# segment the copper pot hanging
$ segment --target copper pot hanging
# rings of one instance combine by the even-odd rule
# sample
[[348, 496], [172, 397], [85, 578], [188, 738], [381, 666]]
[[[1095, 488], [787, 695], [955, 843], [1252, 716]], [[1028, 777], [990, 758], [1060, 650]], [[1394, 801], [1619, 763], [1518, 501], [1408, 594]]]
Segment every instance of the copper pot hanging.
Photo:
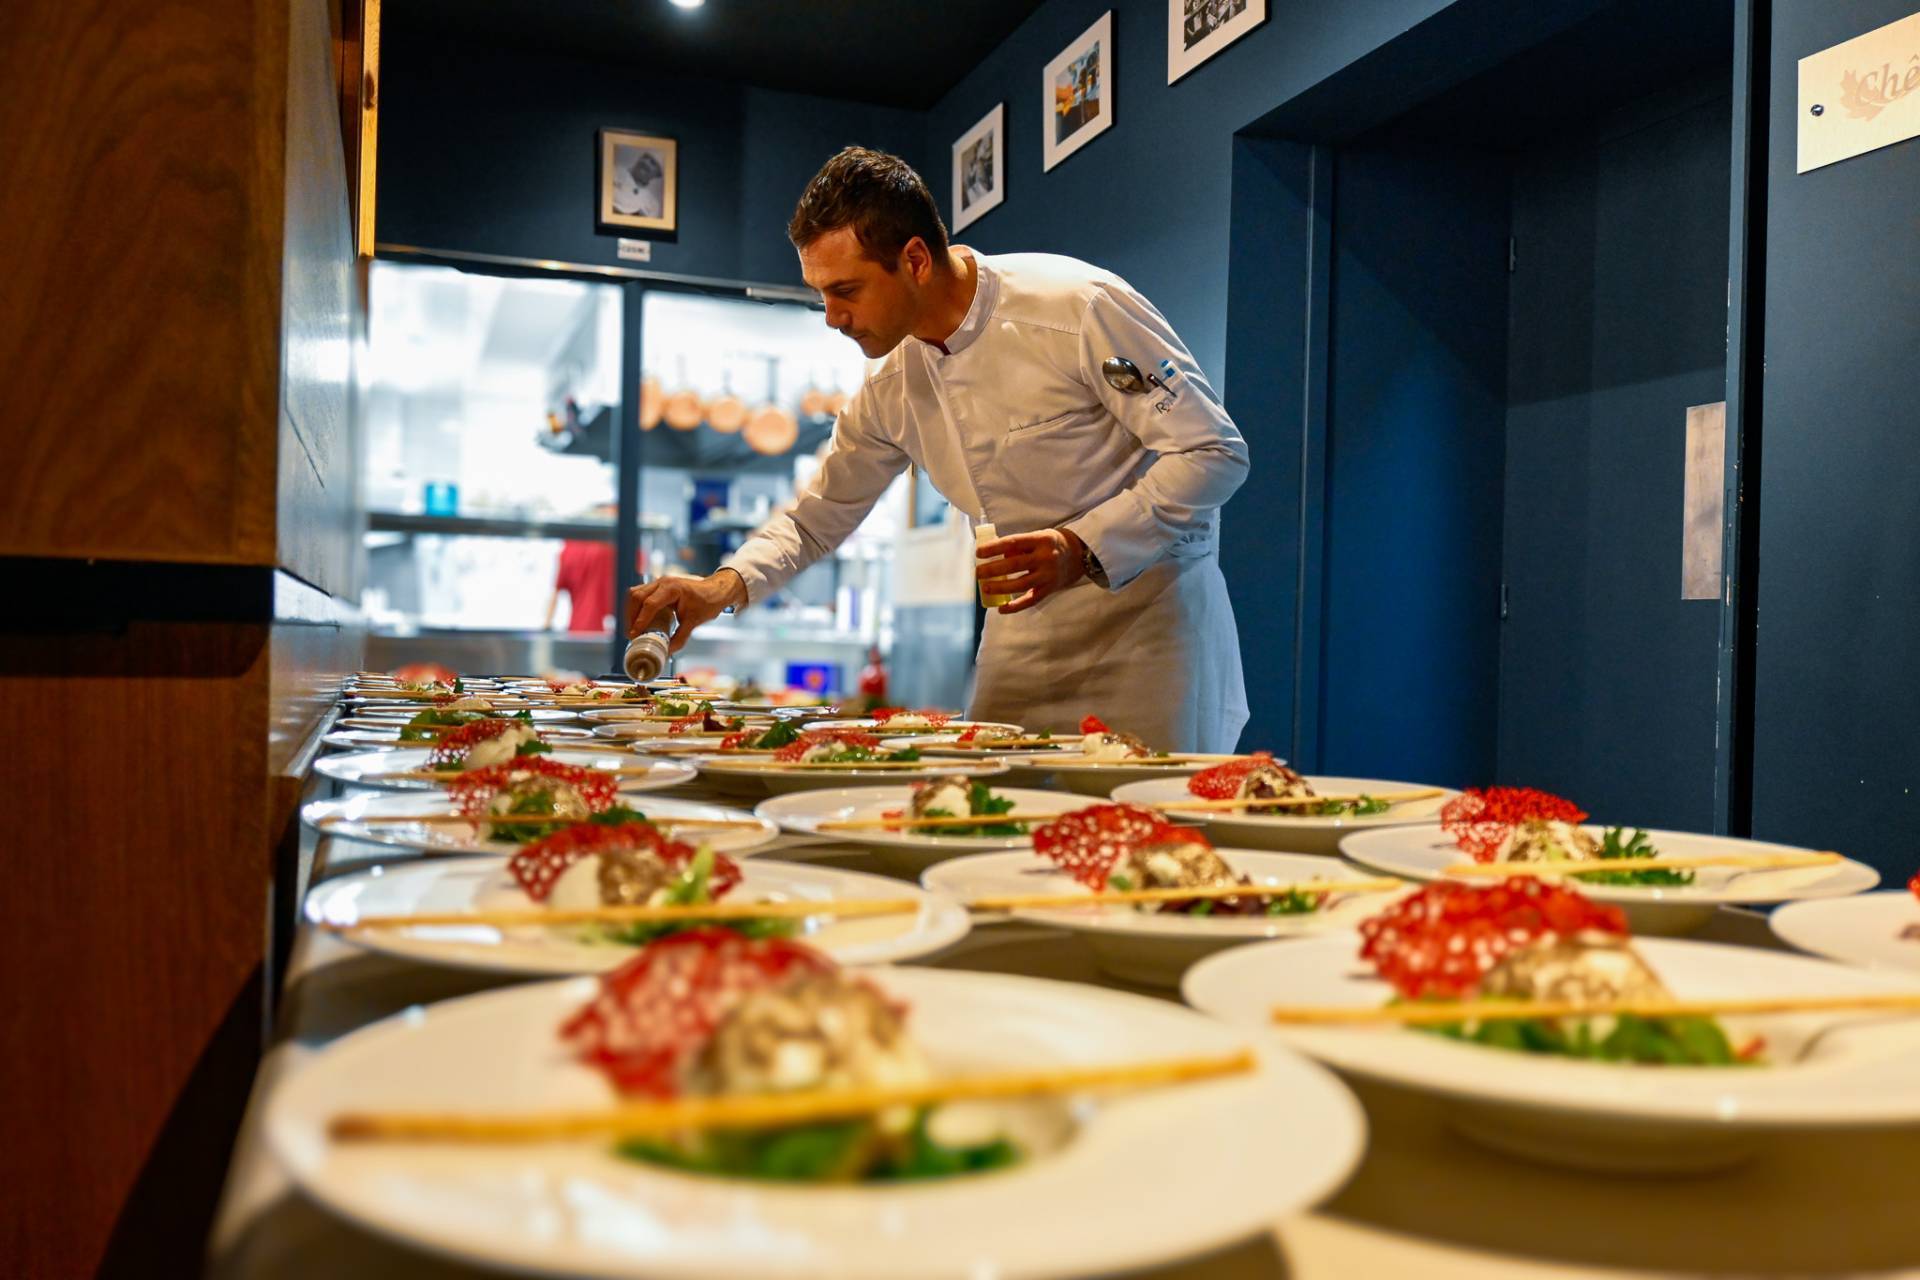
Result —
[[643, 378], [640, 387], [640, 400], [638, 424], [641, 431], [651, 431], [661, 423], [666, 395], [658, 377], [649, 374]]
[[744, 437], [750, 448], [763, 455], [776, 456], [788, 452], [798, 440], [798, 424], [793, 414], [778, 404], [778, 358], [768, 357], [768, 400], [753, 412], [745, 426]]
[[730, 368], [723, 375], [723, 393], [707, 404], [706, 415], [707, 425], [717, 432], [724, 434], [734, 434], [745, 426], [749, 416], [749, 409], [745, 401], [734, 393], [731, 386], [731, 372]]
[[841, 390], [838, 371], [834, 378], [834, 387], [824, 398], [824, 413], [836, 417], [844, 410], [850, 399], [849, 395]]
[[662, 409], [662, 419], [670, 428], [681, 431], [688, 431], [698, 427], [705, 418], [705, 407], [697, 393], [688, 385], [684, 358], [679, 363], [679, 388], [665, 397]]
[[818, 417], [826, 415], [829, 411], [827, 407], [830, 394], [819, 385], [817, 374], [810, 377], [810, 384], [803, 393], [800, 402], [800, 412], [805, 417]]

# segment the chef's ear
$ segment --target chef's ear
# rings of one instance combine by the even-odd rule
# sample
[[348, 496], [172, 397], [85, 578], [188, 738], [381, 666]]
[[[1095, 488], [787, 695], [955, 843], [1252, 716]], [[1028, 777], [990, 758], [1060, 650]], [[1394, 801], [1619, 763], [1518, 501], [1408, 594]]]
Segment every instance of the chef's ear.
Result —
[[926, 284], [935, 268], [935, 258], [923, 238], [914, 235], [904, 245], [901, 252], [901, 264], [916, 284]]

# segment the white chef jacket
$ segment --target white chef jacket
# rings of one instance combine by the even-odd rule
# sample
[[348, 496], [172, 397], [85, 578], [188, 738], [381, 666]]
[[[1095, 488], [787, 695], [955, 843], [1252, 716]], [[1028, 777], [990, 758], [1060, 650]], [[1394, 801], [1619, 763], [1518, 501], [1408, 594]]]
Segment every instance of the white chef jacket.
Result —
[[[968, 315], [943, 345], [908, 338], [886, 357], [840, 415], [824, 462], [789, 510], [778, 515], [725, 562], [743, 578], [750, 603], [763, 599], [852, 534], [897, 474], [916, 463], [954, 507], [1008, 535], [1054, 527], [1071, 529], [1096, 553], [1108, 582], [1081, 581], [1019, 614], [988, 613], [970, 715], [1066, 732], [1088, 713], [1168, 750], [1233, 750], [1247, 715], [1236, 629], [1218, 565], [1218, 511], [1247, 475], [1247, 446], [1183, 343], [1152, 304], [1115, 274], [1061, 255], [973, 255], [978, 283]], [[1171, 360], [1175, 393], [1123, 394], [1104, 380], [1101, 362], [1118, 354], [1155, 376]]]

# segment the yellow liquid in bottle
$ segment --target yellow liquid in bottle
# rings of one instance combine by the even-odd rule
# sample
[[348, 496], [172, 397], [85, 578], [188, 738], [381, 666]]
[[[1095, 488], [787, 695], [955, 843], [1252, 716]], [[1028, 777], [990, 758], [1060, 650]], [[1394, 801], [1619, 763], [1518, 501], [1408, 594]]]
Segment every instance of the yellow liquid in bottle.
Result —
[[[977, 588], [982, 607], [991, 610], [1011, 602], [1016, 597], [1011, 594], [988, 594], [984, 587], [984, 583], [977, 581]], [[994, 525], [990, 523], [983, 523], [975, 526], [976, 548], [986, 542], [994, 540], [998, 536]]]

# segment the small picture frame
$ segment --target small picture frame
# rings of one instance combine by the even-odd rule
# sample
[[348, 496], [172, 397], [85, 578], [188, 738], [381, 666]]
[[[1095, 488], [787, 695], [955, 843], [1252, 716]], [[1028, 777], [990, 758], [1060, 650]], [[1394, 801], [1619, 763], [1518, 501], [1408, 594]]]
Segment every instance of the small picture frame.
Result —
[[1110, 9], [1048, 63], [1043, 74], [1043, 171], [1050, 169], [1112, 126], [1114, 110], [1114, 89], [1112, 77], [1112, 13]]
[[670, 238], [677, 234], [677, 141], [672, 138], [604, 127], [599, 131], [597, 174], [597, 230], [602, 234]]
[[1168, 84], [1174, 83], [1264, 22], [1267, 15], [1267, 0], [1168, 0]]
[[996, 105], [952, 145], [952, 193], [950, 229], [956, 233], [1001, 203], [1005, 197], [1004, 174], [1005, 137], [1004, 132], [1004, 102]]

